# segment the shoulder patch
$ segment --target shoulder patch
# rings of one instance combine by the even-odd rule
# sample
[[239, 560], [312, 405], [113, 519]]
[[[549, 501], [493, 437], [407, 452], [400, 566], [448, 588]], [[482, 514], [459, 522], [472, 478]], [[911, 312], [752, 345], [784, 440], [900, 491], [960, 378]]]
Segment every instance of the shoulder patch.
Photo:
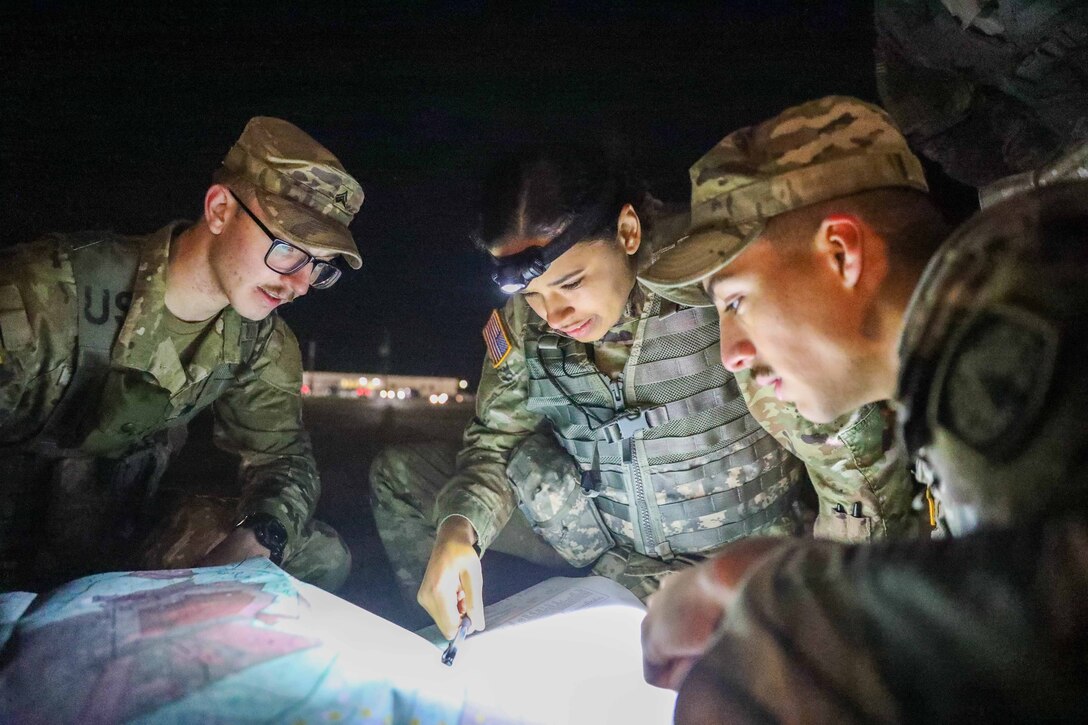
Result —
[[510, 353], [511, 347], [509, 336], [500, 312], [496, 308], [491, 314], [482, 332], [492, 366], [498, 368]]

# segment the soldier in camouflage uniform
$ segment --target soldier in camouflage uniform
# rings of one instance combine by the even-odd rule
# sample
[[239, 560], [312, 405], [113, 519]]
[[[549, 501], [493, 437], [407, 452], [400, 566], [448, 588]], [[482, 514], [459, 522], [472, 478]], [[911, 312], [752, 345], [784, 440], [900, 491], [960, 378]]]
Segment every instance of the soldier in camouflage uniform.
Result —
[[[880, 110], [852, 99], [827, 98], [787, 110], [767, 122], [731, 134], [695, 166], [693, 198], [704, 210], [693, 227], [642, 279], [672, 299], [713, 301], [722, 316], [722, 348], [740, 365], [768, 368], [779, 393], [822, 415], [894, 393], [906, 448], [917, 458], [955, 538], [858, 548], [825, 542], [740, 542], [706, 564], [674, 577], [650, 602], [642, 640], [648, 681], [680, 689], [677, 722], [1085, 721], [1088, 710], [1088, 495], [1085, 479], [1088, 340], [1088, 183], [1066, 183], [1031, 191], [980, 213], [933, 251], [940, 226], [926, 219], [926, 205], [912, 205], [898, 228], [880, 223], [889, 185], [922, 191], [916, 165], [897, 130]], [[825, 375], [820, 359], [836, 352], [853, 366], [851, 378]], [[810, 367], [794, 368], [781, 334], [810, 352]], [[792, 295], [811, 302], [782, 315]]]
[[[0, 272], [0, 482], [0, 557], [2, 588], [45, 586], [73, 576], [117, 568], [172, 568], [226, 563], [267, 555], [294, 575], [332, 589], [347, 575], [351, 556], [335, 531], [313, 519], [320, 485], [309, 439], [301, 424], [301, 358], [297, 341], [274, 309], [314, 288], [328, 287], [341, 273], [332, 260], [341, 255], [356, 269], [361, 261], [347, 226], [362, 202], [362, 190], [332, 154], [289, 122], [264, 117], [251, 119], [206, 193], [202, 217], [195, 223], [175, 222], [146, 237], [125, 237], [109, 232], [54, 234], [4, 251]], [[193, 497], [160, 522], [150, 521], [157, 485], [185, 423], [208, 405], [215, 409], [215, 443], [241, 457], [240, 492], [226, 498]]]
[[[666, 302], [635, 284], [635, 269], [653, 259], [655, 239], [670, 238], [687, 223], [686, 214], [669, 216], [588, 153], [569, 150], [541, 156], [529, 153], [499, 165], [485, 188], [485, 209], [481, 244], [495, 260], [495, 280], [513, 295], [504, 310], [495, 312], [484, 331], [489, 350], [477, 399], [477, 414], [466, 430], [463, 449], [407, 446], [382, 453], [371, 470], [378, 529], [407, 595], [414, 594], [448, 636], [457, 627], [459, 595], [475, 626], [481, 626], [479, 554], [489, 546], [540, 563], [566, 562], [615, 579], [643, 598], [655, 590], [663, 577], [731, 541], [748, 535], [792, 533], [797, 523], [792, 504], [803, 474], [800, 465], [758, 425], [782, 420], [787, 411], [767, 404], [763, 421], [748, 413], [738, 381], [723, 369], [718, 351], [716, 317], [711, 311]], [[820, 474], [838, 484], [822, 534], [841, 539], [870, 540], [908, 529], [911, 485], [901, 459], [883, 456], [885, 422], [879, 411], [856, 424], [858, 434], [845, 445], [832, 439], [832, 427], [809, 427], [787, 443], [826, 463]]]
[[1088, 5], [1081, 0], [875, 0], [877, 83], [882, 103], [896, 121], [915, 150], [939, 163], [951, 177], [979, 188], [1003, 182], [1006, 177], [1034, 171], [1088, 140]]

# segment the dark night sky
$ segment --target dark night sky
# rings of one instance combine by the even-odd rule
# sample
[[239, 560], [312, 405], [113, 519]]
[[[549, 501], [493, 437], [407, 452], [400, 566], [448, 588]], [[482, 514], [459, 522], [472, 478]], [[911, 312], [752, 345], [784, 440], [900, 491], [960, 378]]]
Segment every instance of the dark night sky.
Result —
[[502, 297], [486, 278], [487, 264], [469, 244], [478, 179], [496, 152], [528, 141], [606, 140], [628, 146], [657, 196], [680, 201], [688, 194], [687, 167], [725, 134], [809, 98], [840, 92], [875, 101], [870, 2], [735, 1], [699, 3], [549, 3], [548, 9], [515, 10], [501, 3], [174, 3], [156, 11], [154, 2], [101, 7], [98, 3], [6, 3], [0, 14], [0, 244], [28, 241], [43, 232], [107, 228], [126, 233], [148, 233], [172, 218], [193, 218], [214, 169], [251, 115], [275, 115], [291, 120], [330, 148], [362, 184], [367, 198], [352, 228], [364, 259], [363, 270], [345, 276], [333, 289], [313, 293], [283, 313], [302, 342], [317, 339], [317, 368], [377, 370], [379, 343], [388, 330], [392, 350], [390, 373], [454, 375], [476, 379], [484, 350], [478, 329]]

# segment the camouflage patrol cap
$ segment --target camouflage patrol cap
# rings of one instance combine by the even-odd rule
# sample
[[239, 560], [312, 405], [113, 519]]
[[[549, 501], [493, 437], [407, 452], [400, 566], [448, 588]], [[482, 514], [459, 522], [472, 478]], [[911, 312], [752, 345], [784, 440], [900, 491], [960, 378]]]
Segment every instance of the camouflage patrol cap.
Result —
[[285, 239], [313, 251], [329, 251], [341, 254], [355, 270], [361, 266], [361, 258], [348, 226], [361, 206], [364, 196], [361, 187], [334, 155], [302, 130], [285, 120], [269, 117], [254, 117], [247, 124], [242, 134], [223, 160], [223, 170], [251, 182], [256, 188], [256, 196], [270, 228]]
[[830, 96], [790, 108], [770, 120], [731, 133], [691, 167], [691, 223], [686, 235], [659, 254], [656, 262], [640, 275], [640, 281], [663, 297], [685, 305], [710, 306], [701, 282], [726, 266], [763, 232], [767, 219], [807, 205], [872, 189], [896, 186], [928, 191], [920, 161], [908, 150], [907, 143], [886, 112], [875, 106], [850, 97]]

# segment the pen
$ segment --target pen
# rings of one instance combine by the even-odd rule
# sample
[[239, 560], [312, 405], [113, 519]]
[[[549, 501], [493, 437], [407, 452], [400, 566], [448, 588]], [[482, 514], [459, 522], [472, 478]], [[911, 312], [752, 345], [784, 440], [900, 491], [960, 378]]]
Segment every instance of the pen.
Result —
[[463, 641], [471, 624], [470, 618], [466, 615], [462, 615], [461, 621], [454, 637], [445, 650], [442, 655], [442, 663], [451, 667], [458, 650], [458, 648]]

